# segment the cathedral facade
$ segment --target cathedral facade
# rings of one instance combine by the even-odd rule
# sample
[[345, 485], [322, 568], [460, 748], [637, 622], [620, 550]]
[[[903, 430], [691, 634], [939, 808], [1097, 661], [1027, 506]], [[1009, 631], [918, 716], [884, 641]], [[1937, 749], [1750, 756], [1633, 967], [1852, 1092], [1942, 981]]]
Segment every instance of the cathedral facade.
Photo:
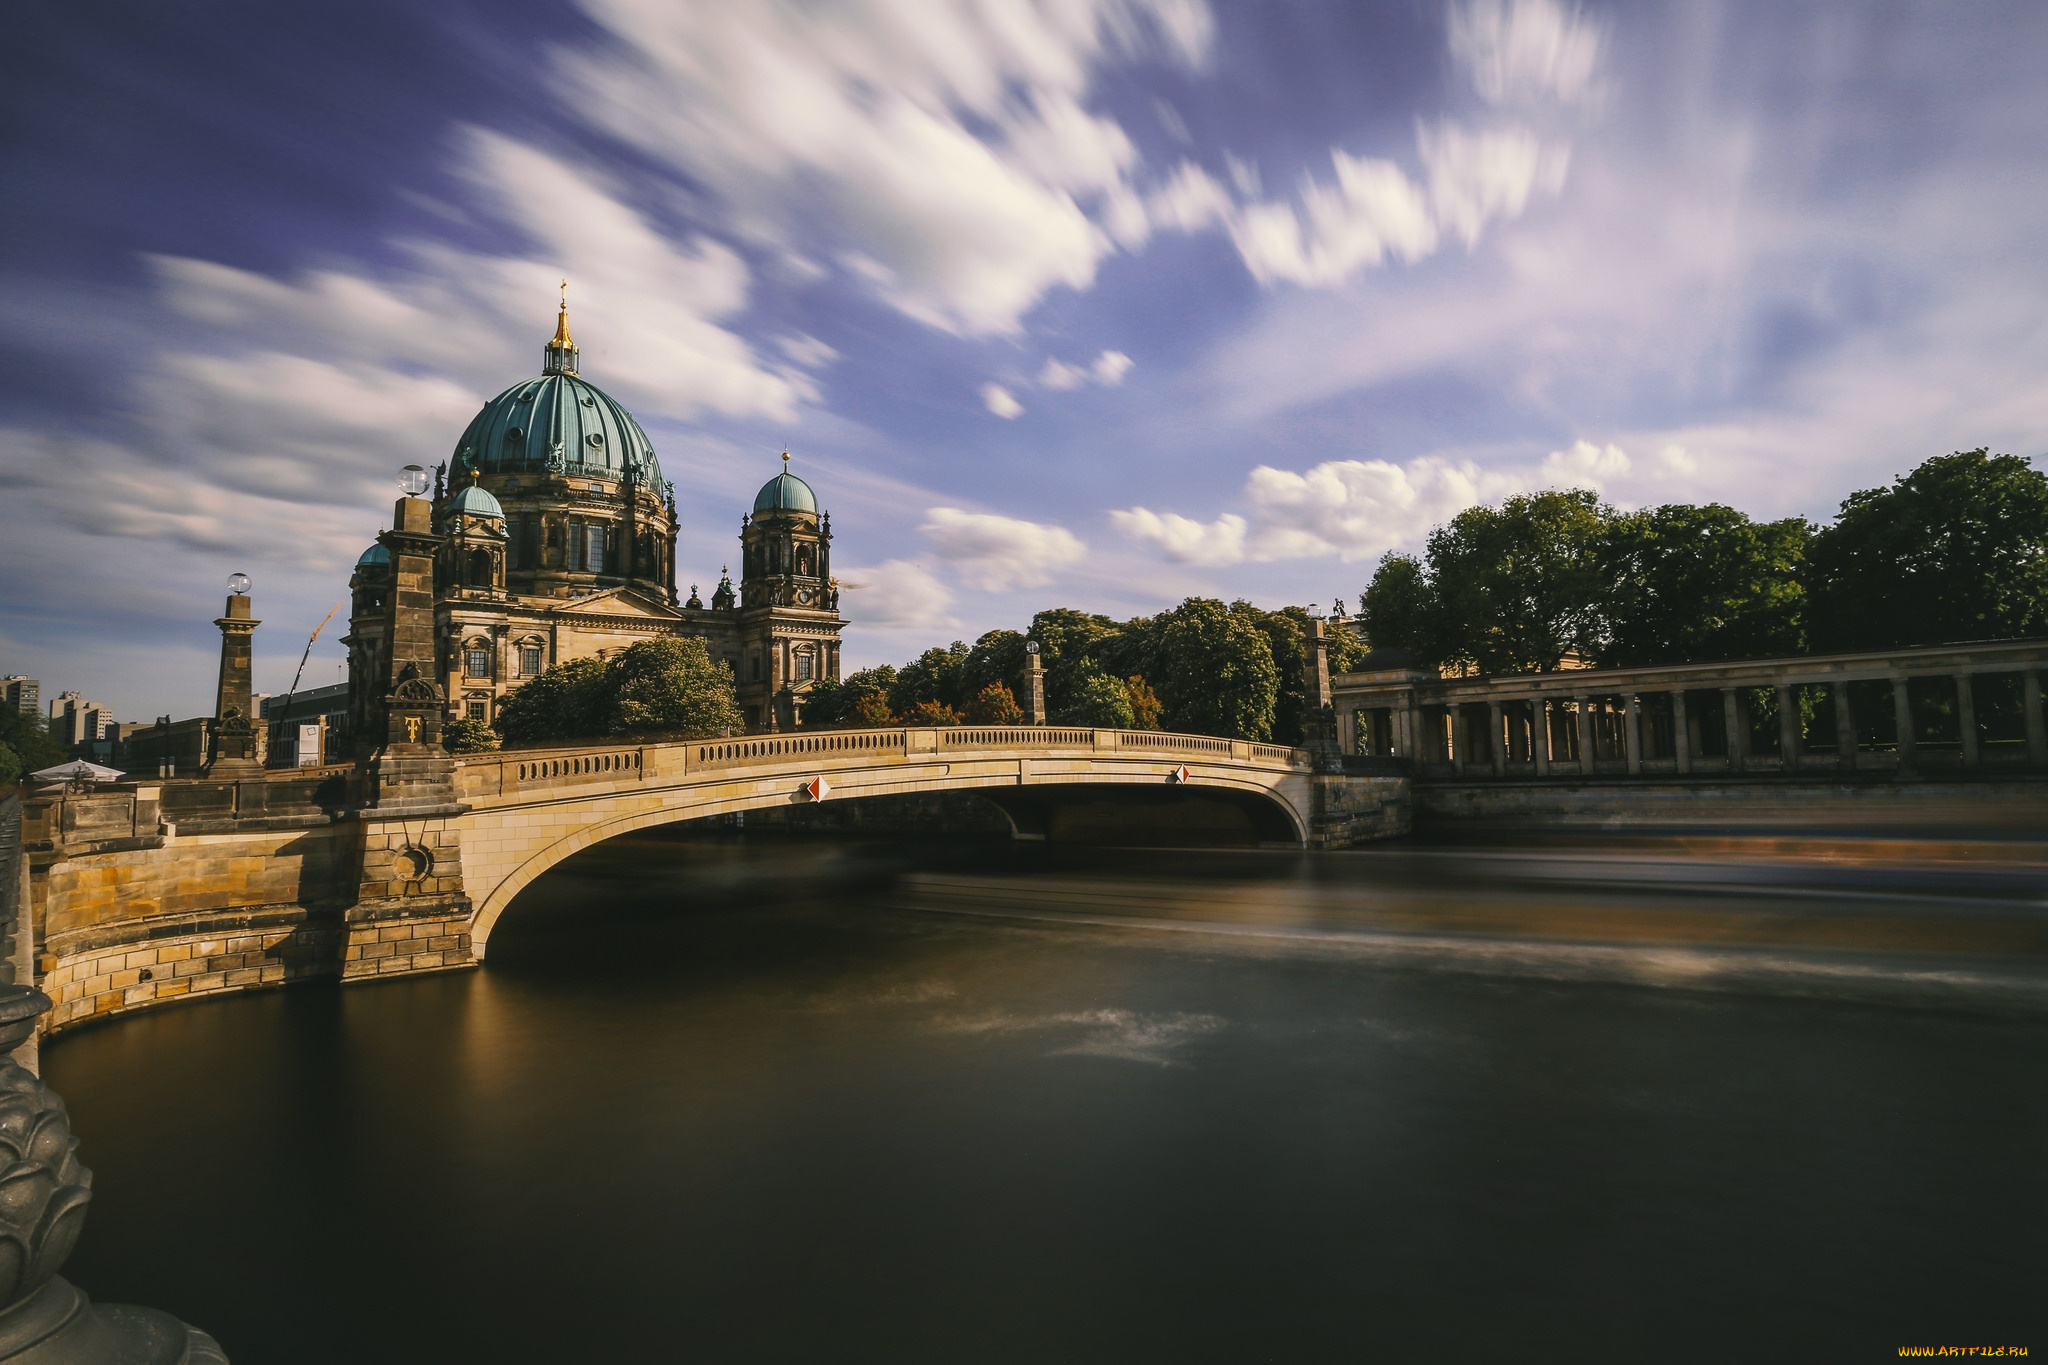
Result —
[[[775, 730], [798, 724], [810, 686], [839, 676], [838, 587], [830, 568], [831, 527], [810, 486], [785, 468], [762, 486], [741, 526], [738, 589], [724, 570], [707, 606], [694, 585], [683, 599], [676, 588], [677, 517], [674, 486], [663, 478], [647, 434], [623, 406], [581, 376], [564, 305], [540, 375], [509, 388], [485, 404], [460, 437], [451, 460], [437, 472], [431, 500], [432, 584], [399, 581], [388, 533], [362, 555], [351, 581], [350, 676], [357, 735], [377, 733], [369, 711], [390, 670], [393, 594], [431, 592], [436, 668], [446, 716], [492, 723], [505, 696], [562, 661], [605, 657], [640, 640], [661, 636], [695, 637], [733, 671], [740, 708], [752, 730]], [[399, 643], [407, 658], [425, 652]]]

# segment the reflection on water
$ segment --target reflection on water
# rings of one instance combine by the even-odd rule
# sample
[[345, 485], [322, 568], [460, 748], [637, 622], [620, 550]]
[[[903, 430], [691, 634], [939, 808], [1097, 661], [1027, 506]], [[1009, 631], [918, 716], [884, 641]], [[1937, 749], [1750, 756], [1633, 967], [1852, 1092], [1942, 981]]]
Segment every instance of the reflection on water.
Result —
[[[2024, 866], [1937, 869], [1524, 852], [1416, 851], [1323, 857], [641, 840], [603, 845], [536, 884], [500, 925], [485, 972], [196, 1004], [61, 1038], [47, 1054], [100, 1179], [92, 1223], [70, 1269], [96, 1296], [166, 1306], [215, 1331], [239, 1361], [887, 1360], [984, 1361], [1876, 1358], [1907, 1342], [2036, 1340], [2048, 1195], [2048, 1020], [2027, 994], [2042, 956], [2040, 878]], [[1626, 969], [1641, 960], [1707, 963], [1690, 975]], [[1934, 1008], [1990, 983], [1990, 1009]], [[1811, 997], [1891, 992], [1914, 1007]], [[1710, 983], [1708, 993], [1615, 982]]]

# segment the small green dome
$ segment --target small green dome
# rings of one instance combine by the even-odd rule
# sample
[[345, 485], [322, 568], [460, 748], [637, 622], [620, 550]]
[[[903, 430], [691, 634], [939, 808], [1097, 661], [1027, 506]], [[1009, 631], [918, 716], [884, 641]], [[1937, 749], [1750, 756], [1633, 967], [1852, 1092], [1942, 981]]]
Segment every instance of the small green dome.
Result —
[[632, 415], [606, 393], [576, 375], [565, 371], [548, 373], [509, 388], [485, 404], [460, 437], [452, 463], [456, 469], [476, 469], [483, 474], [549, 472], [624, 481], [630, 471], [639, 486], [659, 489], [661, 477], [650, 440]]
[[381, 543], [374, 543], [364, 551], [357, 561], [357, 568], [388, 566], [391, 561], [391, 556], [388, 548]]
[[505, 514], [500, 502], [487, 490], [476, 484], [470, 484], [456, 493], [449, 506], [449, 515], [504, 520]]
[[782, 512], [798, 512], [816, 515], [819, 510], [813, 490], [802, 480], [791, 474], [783, 472], [765, 483], [757, 494], [753, 507], [755, 514]]

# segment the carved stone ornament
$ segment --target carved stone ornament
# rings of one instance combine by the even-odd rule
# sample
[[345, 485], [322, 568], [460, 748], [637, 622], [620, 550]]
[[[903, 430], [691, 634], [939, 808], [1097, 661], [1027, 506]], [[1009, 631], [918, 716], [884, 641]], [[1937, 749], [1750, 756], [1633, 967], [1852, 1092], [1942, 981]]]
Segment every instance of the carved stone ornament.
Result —
[[[214, 1339], [163, 1312], [125, 1305], [93, 1305], [85, 1294], [55, 1273], [79, 1239], [91, 1198], [92, 1173], [80, 1163], [62, 1099], [25, 1067], [0, 1055], [0, 1365], [226, 1365], [226, 1357]], [[11, 1050], [28, 1036], [51, 1001], [42, 992], [20, 985], [0, 985], [0, 1049]]]
[[387, 705], [402, 707], [438, 707], [443, 699], [440, 686], [422, 675], [417, 663], [408, 662], [404, 666], [391, 692], [386, 699]]

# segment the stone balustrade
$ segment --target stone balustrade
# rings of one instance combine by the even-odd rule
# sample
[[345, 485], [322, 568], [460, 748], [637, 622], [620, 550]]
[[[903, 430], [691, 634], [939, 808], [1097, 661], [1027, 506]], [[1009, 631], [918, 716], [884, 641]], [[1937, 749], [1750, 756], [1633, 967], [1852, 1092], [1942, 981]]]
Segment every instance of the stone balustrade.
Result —
[[1853, 773], [1898, 779], [2048, 767], [2040, 678], [2048, 663], [2048, 640], [1948, 645], [1880, 652], [1613, 669], [1573, 669], [1509, 676], [1446, 678], [1431, 670], [1402, 667], [1341, 674], [1331, 684], [1346, 752], [1402, 759], [1418, 778], [1565, 778]]

